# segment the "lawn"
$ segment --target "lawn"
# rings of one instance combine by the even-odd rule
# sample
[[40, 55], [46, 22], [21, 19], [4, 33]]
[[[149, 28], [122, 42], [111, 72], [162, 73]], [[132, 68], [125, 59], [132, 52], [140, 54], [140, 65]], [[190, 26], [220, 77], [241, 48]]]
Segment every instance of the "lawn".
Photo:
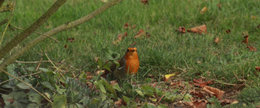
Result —
[[[49, 69], [49, 71], [58, 72], [60, 71], [70, 75], [62, 77], [67, 77], [80, 79], [80, 74], [89, 72], [93, 74], [103, 68], [99, 63], [104, 63], [108, 60], [107, 56], [109, 51], [123, 56], [127, 48], [133, 44], [137, 48], [140, 61], [140, 69], [134, 79], [140, 85], [148, 83], [160, 82], [164, 75], [173, 73], [177, 74], [168, 82], [161, 83], [160, 89], [169, 88], [167, 83], [178, 81], [187, 83], [194, 82], [194, 79], [203, 79], [203, 81], [213, 81], [212, 87], [220, 89], [229, 94], [228, 91], [235, 92], [230, 96], [224, 95], [225, 98], [238, 101], [230, 104], [226, 107], [235, 107], [243, 105], [243, 107], [254, 107], [259, 105], [260, 89], [260, 79], [256, 67], [260, 65], [260, 0], [149, 0], [149, 4], [145, 4], [137, 0], [123, 0], [123, 1], [87, 22], [81, 25], [69, 30], [61, 32], [53, 36], [57, 41], [49, 38], [41, 42], [24, 54], [13, 64], [8, 66], [22, 71], [26, 74], [37, 72], [34, 68], [38, 67], [38, 63], [23, 63], [29, 61], [52, 60], [56, 66], [48, 62], [40, 65], [42, 71]], [[68, 0], [46, 23], [37, 30], [37, 32], [44, 33], [64, 23], [75, 20], [90, 13], [105, 4], [99, 0], [92, 0], [88, 1], [80, 0]], [[16, 0], [13, 16], [8, 12], [0, 13], [0, 21], [6, 18], [12, 18], [10, 24], [24, 29], [28, 27], [42, 15], [54, 2], [53, 0], [26, 0], [26, 2], [20, 0]], [[32, 76], [27, 79], [33, 80], [32, 85], [44, 93], [48, 91], [52, 95], [60, 95], [62, 96], [50, 97], [54, 100], [63, 96], [68, 97], [69, 85], [64, 87], [57, 83], [44, 80], [50, 84], [41, 84], [46, 87], [37, 86], [37, 80]], [[106, 99], [103, 98], [103, 105], [110, 105], [115, 101], [122, 98], [128, 106], [131, 102], [127, 98], [135, 100], [139, 95], [140, 101], [135, 101], [139, 106], [150, 107], [154, 102], [141, 96], [139, 92], [131, 94], [123, 94], [125, 95], [110, 96], [106, 91]], [[179, 27], [191, 28], [205, 24], [207, 28], [207, 33], [200, 34], [196, 33], [182, 33], [178, 32]], [[17, 30], [7, 29], [0, 48], [22, 30]], [[97, 88], [102, 89], [99, 85], [107, 85], [106, 80], [95, 76], [91, 80]], [[18, 50], [40, 34], [34, 33], [15, 49]], [[145, 86], [134, 86], [132, 92], [140, 90], [146, 95], [146, 88], [153, 89]], [[245, 34], [249, 36], [248, 45], [256, 48], [256, 52], [251, 50], [243, 42]], [[141, 29], [150, 36], [144, 35], [134, 39], [134, 37]], [[77, 100], [71, 100], [67, 98], [68, 105], [78, 103]], [[127, 36], [115, 43], [118, 39], [118, 35], [123, 35], [127, 32]], [[175, 103], [181, 99], [168, 102], [160, 102], [165, 105], [172, 105], [168, 103]], [[6, 24], [0, 26], [1, 35], [4, 31]], [[59, 89], [65, 89], [66, 95], [57, 90], [57, 85]], [[215, 102], [207, 100], [208, 108]], [[47, 90], [46, 85], [52, 85], [53, 90]], [[219, 39], [219, 42], [214, 42], [215, 37]], [[120, 88], [125, 89], [124, 83]], [[239, 85], [244, 87], [235, 89]], [[174, 90], [183, 90], [176, 87]], [[205, 6], [207, 10], [201, 11]], [[33, 68], [31, 72], [28, 68]], [[163, 92], [165, 94], [173, 92]], [[90, 93], [90, 97], [95, 94]], [[54, 78], [63, 76], [54, 76]], [[161, 105], [156, 103], [157, 107]], [[72, 75], [76, 73], [76, 77]], [[15, 54], [15, 51], [10, 52]]]

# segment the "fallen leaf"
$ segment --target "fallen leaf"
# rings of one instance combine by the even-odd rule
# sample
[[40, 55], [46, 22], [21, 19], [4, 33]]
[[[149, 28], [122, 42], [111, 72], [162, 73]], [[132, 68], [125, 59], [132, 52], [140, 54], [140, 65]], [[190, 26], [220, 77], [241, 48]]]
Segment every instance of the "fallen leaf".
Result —
[[260, 66], [256, 66], [255, 69], [258, 71], [260, 71]]
[[185, 27], [179, 27], [177, 31], [180, 33], [185, 33], [186, 31]]
[[124, 29], [128, 29], [129, 25], [130, 24], [126, 23], [124, 25]]
[[96, 73], [96, 75], [103, 75], [105, 72], [105, 70], [98, 70], [94, 73]]
[[94, 77], [92, 76], [88, 76], [90, 75], [86, 76], [87, 81], [88, 80], [90, 80]]
[[221, 100], [225, 92], [217, 88], [214, 88], [209, 86], [205, 86], [204, 88], [203, 86], [203, 90], [212, 95], [216, 96], [216, 99], [217, 97], [220, 101]]
[[205, 14], [203, 13], [207, 12], [207, 10], [208, 10], [206, 6], [202, 8], [200, 12], [200, 14]]
[[199, 101], [195, 101], [191, 102], [193, 103], [193, 108], [207, 108], [207, 102], [203, 100], [197, 100]]
[[227, 29], [226, 32], [228, 34], [232, 31], [229, 29]]
[[148, 4], [148, 0], [141, 0], [142, 3], [146, 5]]
[[229, 104], [236, 104], [236, 102], [239, 102], [237, 100], [225, 99], [221, 100], [220, 101], [221, 105], [223, 106]]
[[74, 38], [67, 38], [67, 41], [72, 42], [76, 39]]
[[248, 49], [253, 52], [256, 52], [257, 50], [255, 47], [251, 46], [247, 46]]
[[251, 16], [252, 21], [253, 20], [257, 19], [257, 17], [255, 16]]
[[113, 44], [117, 44], [123, 39], [123, 35], [122, 34], [118, 34], [117, 39], [118, 40], [113, 41]]
[[123, 105], [124, 105], [124, 101], [122, 99], [118, 99], [120, 100], [114, 102], [114, 105], [118, 106], [116, 107], [119, 108]]
[[248, 41], [249, 35], [245, 35], [247, 36], [244, 36], [244, 40], [241, 42], [247, 44], [248, 46]]
[[98, 62], [100, 58], [98, 57], [94, 57], [95, 62]]
[[150, 33], [146, 32], [146, 37], [149, 38], [151, 37]]
[[66, 44], [65, 43], [64, 48], [67, 48], [69, 46]]
[[138, 33], [134, 36], [135, 39], [140, 37], [144, 35], [145, 35], [145, 31], [142, 29], [140, 29]]
[[200, 79], [193, 79], [194, 84], [193, 82], [193, 84], [196, 86], [203, 87], [208, 85], [209, 84], [213, 84], [213, 82], [211, 81], [203, 81], [202, 78], [198, 78]]
[[176, 75], [175, 73], [171, 73], [173, 74], [168, 74], [164, 75], [164, 81], [166, 82], [172, 77]]
[[220, 40], [219, 37], [216, 37], [214, 40], [215, 43], [218, 44]]
[[124, 38], [125, 37], [128, 35], [126, 31], [124, 34]]
[[203, 33], [207, 33], [207, 29], [206, 25], [200, 25], [202, 26], [197, 26], [189, 29], [186, 31], [190, 32], [202, 34]]
[[218, 3], [217, 6], [220, 10], [222, 6], [221, 3]]

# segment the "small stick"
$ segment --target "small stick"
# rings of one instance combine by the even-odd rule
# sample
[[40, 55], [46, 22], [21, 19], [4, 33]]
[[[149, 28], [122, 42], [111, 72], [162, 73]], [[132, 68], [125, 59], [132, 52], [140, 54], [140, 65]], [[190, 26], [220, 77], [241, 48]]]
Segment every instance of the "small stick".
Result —
[[39, 68], [42, 62], [43, 58], [41, 58], [40, 61], [37, 66], [35, 70], [38, 71]]
[[28, 86], [40, 95], [44, 98], [49, 102], [52, 104], [54, 102], [50, 101], [52, 100], [50, 99], [44, 94], [40, 92], [36, 89], [30, 84], [22, 80], [18, 77], [15, 76], [0, 68], [0, 71], [4, 72], [6, 74], [11, 77], [12, 77], [17, 80], [23, 83]]
[[20, 61], [16, 60], [16, 63], [31, 64], [36, 64], [42, 62], [42, 63], [51, 62], [47, 60], [37, 61]]

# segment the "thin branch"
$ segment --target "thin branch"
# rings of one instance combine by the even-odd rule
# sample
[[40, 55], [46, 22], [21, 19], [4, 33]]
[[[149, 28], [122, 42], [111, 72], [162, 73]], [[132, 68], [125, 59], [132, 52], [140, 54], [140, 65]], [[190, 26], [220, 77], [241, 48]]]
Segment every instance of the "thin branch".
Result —
[[14, 53], [3, 61], [1, 65], [0, 63], [0, 69], [2, 69], [7, 65], [13, 62], [14, 61], [26, 51], [28, 50], [35, 45], [41, 41], [47, 38], [47, 36], [51, 36], [59, 32], [72, 28], [81, 24], [87, 21], [88, 21], [99, 14], [103, 12], [110, 7], [111, 7], [121, 1], [122, 0], [114, 0], [106, 4], [100, 8], [91, 13], [90, 14], [79, 19], [68, 23], [66, 24], [61, 25], [45, 33], [43, 34], [45, 35], [41, 35], [37, 38], [33, 40], [29, 43], [23, 48], [18, 51], [19, 52]]
[[2, 69], [0, 69], [0, 71], [4, 72], [4, 73], [13, 78], [23, 83], [28, 86], [40, 95], [48, 101], [48, 102], [53, 103], [48, 97], [40, 92], [32, 86], [30, 86], [32, 85], [28, 83], [13, 75]]
[[65, 0], [57, 0], [48, 11], [44, 13], [41, 17], [28, 28], [24, 31], [17, 35], [3, 47], [0, 51], [0, 59], [1, 59], [7, 54], [16, 46], [29, 36], [29, 35], [42, 25], [42, 24], [48, 20], [50, 16], [56, 12], [59, 8], [61, 6], [67, 1]]
[[[44, 71], [42, 71], [34, 73], [21, 76], [18, 78], [23, 78], [29, 76], [36, 75], [42, 73]], [[1, 85], [7, 82], [14, 80], [16, 78], [13, 78], [0, 82], [0, 86]]]
[[[12, 13], [11, 17], [7, 23], [7, 24], [3, 32], [0, 40], [0, 46], [1, 46], [3, 40], [6, 32], [10, 24], [11, 21], [13, 17], [13, 13]], [[12, 11], [13, 12], [13, 11]]]
[[31, 64], [35, 64], [45, 62], [50, 62], [47, 60], [43, 60], [41, 61], [16, 61], [16, 63]]
[[0, 8], [1, 8], [3, 3], [4, 3], [5, 0], [0, 0]]

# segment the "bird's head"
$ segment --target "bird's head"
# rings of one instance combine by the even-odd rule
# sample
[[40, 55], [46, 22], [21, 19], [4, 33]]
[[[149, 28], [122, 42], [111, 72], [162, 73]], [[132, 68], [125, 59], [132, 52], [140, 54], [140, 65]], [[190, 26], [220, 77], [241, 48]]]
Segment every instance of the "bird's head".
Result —
[[137, 48], [133, 47], [129, 47], [126, 52], [125, 57], [127, 59], [138, 59]]

